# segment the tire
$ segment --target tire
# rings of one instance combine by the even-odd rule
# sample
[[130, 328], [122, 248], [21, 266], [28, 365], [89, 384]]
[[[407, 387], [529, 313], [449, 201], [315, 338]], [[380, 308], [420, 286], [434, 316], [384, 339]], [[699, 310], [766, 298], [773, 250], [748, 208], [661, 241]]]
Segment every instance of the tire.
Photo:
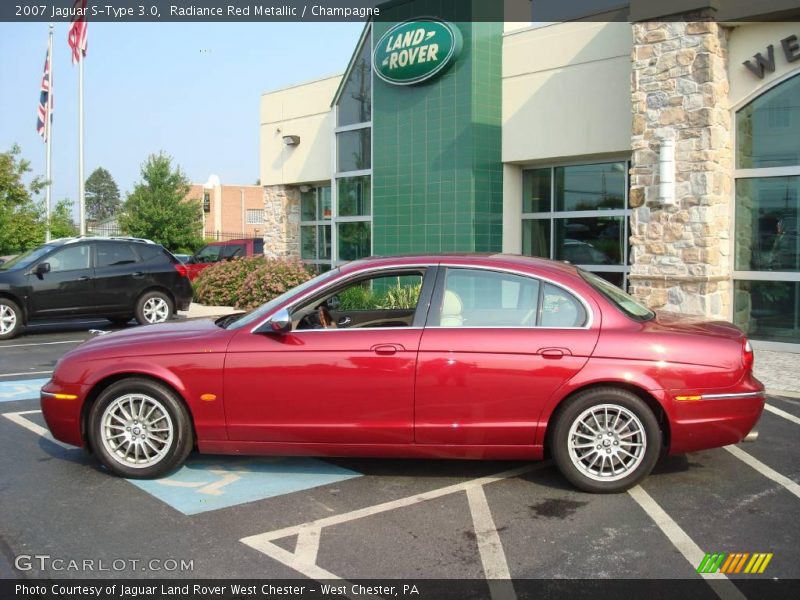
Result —
[[143, 294], [137, 301], [135, 309], [135, 317], [138, 323], [143, 325], [161, 323], [165, 322], [174, 316], [174, 303], [168, 295], [159, 291], [150, 291]]
[[103, 465], [114, 474], [125, 478], [142, 479], [158, 478], [181, 466], [193, 447], [193, 430], [188, 412], [183, 402], [167, 387], [151, 380], [132, 377], [115, 382], [103, 391], [91, 408], [88, 423], [89, 443]]
[[11, 339], [15, 337], [21, 333], [23, 326], [23, 314], [18, 304], [8, 298], [0, 297], [0, 340]]
[[581, 490], [593, 493], [620, 493], [636, 485], [650, 473], [660, 456], [662, 445], [662, 433], [653, 411], [643, 400], [634, 394], [622, 389], [607, 387], [588, 390], [572, 397], [559, 413], [550, 441], [550, 449], [555, 462], [564, 477]]

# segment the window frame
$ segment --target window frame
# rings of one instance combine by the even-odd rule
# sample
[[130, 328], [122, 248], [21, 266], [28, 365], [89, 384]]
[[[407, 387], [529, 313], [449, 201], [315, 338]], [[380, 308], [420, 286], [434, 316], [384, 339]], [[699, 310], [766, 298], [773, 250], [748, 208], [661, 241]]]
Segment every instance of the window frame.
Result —
[[[438, 272], [425, 326], [427, 328], [454, 330], [465, 329], [510, 329], [530, 331], [543, 330], [587, 330], [592, 329], [594, 322], [594, 312], [586, 298], [568, 286], [543, 275], [510, 268], [485, 265], [473, 265], [440, 263]], [[452, 269], [481, 270], [503, 274], [507, 274], [535, 279], [539, 282], [539, 298], [538, 302], [536, 324], [532, 326], [515, 325], [511, 326], [486, 326], [466, 325], [450, 327], [451, 326], [442, 327], [439, 323], [441, 307], [446, 286], [446, 277], [447, 271]], [[549, 284], [562, 290], [574, 298], [582, 305], [585, 313], [584, 325], [579, 326], [572, 326], [554, 327], [538, 325], [540, 318], [545, 284]]]
[[[42, 258], [36, 266], [38, 267], [38, 264], [46, 263], [51, 266], [50, 273], [66, 273], [78, 271], [93, 270], [95, 267], [96, 261], [94, 244], [88, 243], [80, 243], [78, 244], [65, 244], [55, 249]], [[88, 266], [75, 269], [59, 270], [53, 270], [52, 268], [51, 259], [58, 254], [76, 248], [86, 248], [88, 256]]]

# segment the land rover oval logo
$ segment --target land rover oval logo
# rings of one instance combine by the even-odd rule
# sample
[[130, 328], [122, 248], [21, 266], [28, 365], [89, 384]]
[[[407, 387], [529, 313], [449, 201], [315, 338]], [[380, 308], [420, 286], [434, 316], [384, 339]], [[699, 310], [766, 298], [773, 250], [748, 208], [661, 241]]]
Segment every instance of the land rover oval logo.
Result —
[[374, 48], [373, 63], [376, 74], [387, 83], [398, 85], [410, 85], [425, 81], [441, 73], [459, 54], [462, 44], [462, 35], [455, 25], [440, 20], [429, 19], [403, 22], [393, 27], [382, 36]]

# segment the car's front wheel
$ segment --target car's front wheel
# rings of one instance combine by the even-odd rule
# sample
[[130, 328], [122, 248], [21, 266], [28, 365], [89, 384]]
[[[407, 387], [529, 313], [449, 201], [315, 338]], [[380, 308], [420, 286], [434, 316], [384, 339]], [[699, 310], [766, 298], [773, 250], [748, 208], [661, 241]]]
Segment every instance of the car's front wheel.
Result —
[[15, 338], [20, 332], [23, 325], [23, 316], [20, 307], [13, 301], [7, 298], [0, 297], [0, 340]]
[[170, 297], [165, 293], [158, 291], [151, 291], [145, 293], [138, 299], [135, 310], [135, 318], [141, 325], [162, 323], [170, 319], [174, 313], [174, 305]]
[[101, 462], [112, 472], [125, 478], [155, 478], [165, 475], [183, 463], [193, 446], [193, 436], [189, 415], [182, 401], [166, 386], [150, 380], [139, 378], [128, 378], [114, 383], [102, 392], [92, 407], [89, 416], [90, 443]]
[[595, 388], [581, 393], [570, 399], [558, 415], [550, 442], [552, 455], [562, 474], [574, 485], [584, 491], [596, 493], [615, 493], [625, 491], [643, 480], [653, 468], [661, 452], [662, 435], [658, 422], [649, 406], [640, 398], [627, 390], [615, 388]]

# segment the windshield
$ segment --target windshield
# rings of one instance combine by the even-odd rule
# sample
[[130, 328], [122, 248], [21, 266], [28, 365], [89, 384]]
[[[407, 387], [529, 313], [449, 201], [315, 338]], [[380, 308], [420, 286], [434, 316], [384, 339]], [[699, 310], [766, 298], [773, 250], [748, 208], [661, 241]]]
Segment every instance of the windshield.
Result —
[[635, 319], [641, 321], [649, 320], [655, 317], [655, 313], [643, 305], [619, 288], [602, 278], [593, 273], [579, 269], [579, 273], [587, 282], [626, 314]]
[[9, 270], [19, 268], [26, 268], [35, 262], [45, 254], [52, 250], [54, 246], [44, 245], [19, 255], [4, 263], [0, 264], [0, 270]]
[[237, 329], [259, 321], [267, 314], [294, 295], [298, 295], [314, 286], [331, 278], [339, 273], [339, 269], [335, 268], [309, 280], [260, 306], [249, 313], [230, 324], [226, 329]]

